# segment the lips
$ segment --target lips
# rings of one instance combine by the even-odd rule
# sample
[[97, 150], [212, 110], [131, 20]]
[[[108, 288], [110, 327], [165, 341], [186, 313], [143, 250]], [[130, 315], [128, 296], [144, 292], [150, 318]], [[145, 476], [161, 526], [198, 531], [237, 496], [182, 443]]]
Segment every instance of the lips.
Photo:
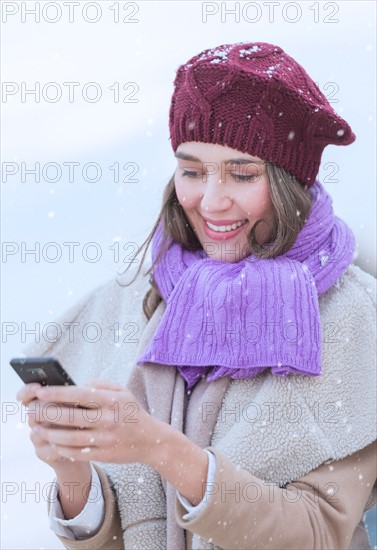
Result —
[[242, 226], [245, 222], [239, 222], [229, 225], [224, 225], [218, 226], [211, 224], [208, 222], [206, 222], [208, 227], [213, 230], [217, 232], [228, 232], [232, 230], [234, 230]]
[[[248, 220], [217, 220], [215, 223], [207, 218], [203, 218], [203, 223], [204, 231], [207, 236], [213, 240], [218, 240], [222, 241], [234, 238], [237, 234], [241, 232], [243, 227]], [[223, 230], [215, 230], [208, 226], [207, 221], [212, 225], [218, 227], [223, 227]], [[238, 227], [233, 228], [229, 230], [224, 228], [231, 226], [236, 223], [238, 224], [242, 222]]]
[[242, 222], [248, 221], [244, 219], [243, 220], [235, 219], [230, 219], [214, 220], [207, 218], [204, 216], [202, 216], [203, 219], [213, 225], [220, 226], [226, 226], [243, 221]]

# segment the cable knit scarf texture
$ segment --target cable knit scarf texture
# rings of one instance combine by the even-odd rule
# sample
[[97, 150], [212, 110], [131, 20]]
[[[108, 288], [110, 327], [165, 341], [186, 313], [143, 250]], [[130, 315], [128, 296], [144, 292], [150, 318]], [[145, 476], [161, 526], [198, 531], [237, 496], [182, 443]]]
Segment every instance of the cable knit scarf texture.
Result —
[[[322, 339], [319, 315], [318, 297], [333, 285], [354, 259], [355, 241], [353, 233], [344, 221], [334, 215], [331, 198], [318, 179], [311, 189], [312, 203], [310, 214], [294, 245], [287, 253], [272, 259], [260, 259], [251, 255], [235, 263], [210, 259], [204, 250], [191, 252], [172, 241], [167, 252], [153, 269], [153, 277], [167, 306], [156, 333], [144, 352], [137, 360], [137, 365], [146, 362], [177, 366], [190, 389], [211, 370], [208, 381], [227, 376], [235, 379], [255, 377], [268, 367], [276, 375], [298, 374], [316, 376], [321, 374], [321, 347]], [[155, 261], [162, 241], [162, 223], [160, 223], [152, 241], [152, 260]]]

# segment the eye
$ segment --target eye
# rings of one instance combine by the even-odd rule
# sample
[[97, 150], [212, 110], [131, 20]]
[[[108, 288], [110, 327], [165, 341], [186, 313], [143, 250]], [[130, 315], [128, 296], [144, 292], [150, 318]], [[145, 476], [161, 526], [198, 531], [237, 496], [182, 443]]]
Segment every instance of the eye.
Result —
[[254, 174], [248, 175], [232, 174], [232, 177], [238, 182], [250, 182], [256, 180], [258, 177], [259, 176]]
[[182, 176], [185, 177], [185, 176], [191, 178], [197, 178], [198, 176], [198, 172], [192, 171], [187, 170], [183, 169]]
[[255, 182], [261, 177], [263, 172], [262, 165], [252, 162], [245, 164], [237, 165], [237, 163], [230, 163], [230, 169], [231, 177], [237, 182]]

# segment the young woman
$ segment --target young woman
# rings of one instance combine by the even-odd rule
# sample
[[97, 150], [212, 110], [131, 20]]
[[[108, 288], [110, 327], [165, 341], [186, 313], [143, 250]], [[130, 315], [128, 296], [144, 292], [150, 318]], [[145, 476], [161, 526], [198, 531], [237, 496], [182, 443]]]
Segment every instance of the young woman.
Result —
[[[350, 127], [333, 109], [302, 67], [277, 46], [264, 43], [225, 44], [197, 55], [178, 68], [170, 111], [170, 136], [178, 167], [165, 190], [161, 212], [146, 244], [152, 243], [152, 267], [125, 274], [91, 293], [60, 320], [65, 329], [59, 342], [28, 349], [30, 353], [56, 356], [78, 386], [42, 388], [30, 383], [17, 396], [30, 407], [31, 438], [38, 457], [56, 470], [57, 484], [50, 494], [50, 524], [66, 548], [113, 548], [162, 549], [209, 548], [238, 549], [262, 548], [281, 549], [369, 548], [362, 515], [374, 504], [375, 462], [375, 279], [353, 264], [355, 243], [351, 229], [333, 213], [331, 198], [316, 177], [324, 147], [329, 144], [348, 145], [356, 139]], [[88, 338], [85, 328], [94, 323], [101, 328], [101, 339]]]

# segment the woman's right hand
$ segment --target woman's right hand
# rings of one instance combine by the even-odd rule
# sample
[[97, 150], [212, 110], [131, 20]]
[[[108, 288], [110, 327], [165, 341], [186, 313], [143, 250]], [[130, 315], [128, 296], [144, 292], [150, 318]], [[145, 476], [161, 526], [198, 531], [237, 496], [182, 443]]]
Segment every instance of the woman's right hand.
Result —
[[64, 469], [65, 466], [72, 468], [72, 463], [59, 455], [51, 444], [43, 439], [38, 433], [38, 426], [46, 423], [46, 419], [43, 418], [43, 404], [36, 399], [36, 390], [42, 386], [37, 383], [30, 383], [24, 385], [17, 394], [17, 399], [22, 402], [23, 405], [28, 408], [27, 416], [28, 418], [28, 423], [31, 429], [30, 438], [34, 446], [37, 457], [57, 471]]
[[17, 399], [23, 403], [28, 409], [28, 423], [31, 429], [30, 438], [34, 446], [37, 457], [55, 470], [59, 487], [59, 499], [64, 515], [66, 519], [72, 519], [80, 513], [86, 504], [91, 485], [91, 465], [87, 462], [73, 462], [57, 453], [55, 446], [42, 438], [38, 431], [38, 426], [48, 423], [48, 418], [43, 418], [43, 411], [46, 404], [36, 399], [36, 392], [41, 385], [37, 383], [30, 383], [23, 386], [17, 394]]

